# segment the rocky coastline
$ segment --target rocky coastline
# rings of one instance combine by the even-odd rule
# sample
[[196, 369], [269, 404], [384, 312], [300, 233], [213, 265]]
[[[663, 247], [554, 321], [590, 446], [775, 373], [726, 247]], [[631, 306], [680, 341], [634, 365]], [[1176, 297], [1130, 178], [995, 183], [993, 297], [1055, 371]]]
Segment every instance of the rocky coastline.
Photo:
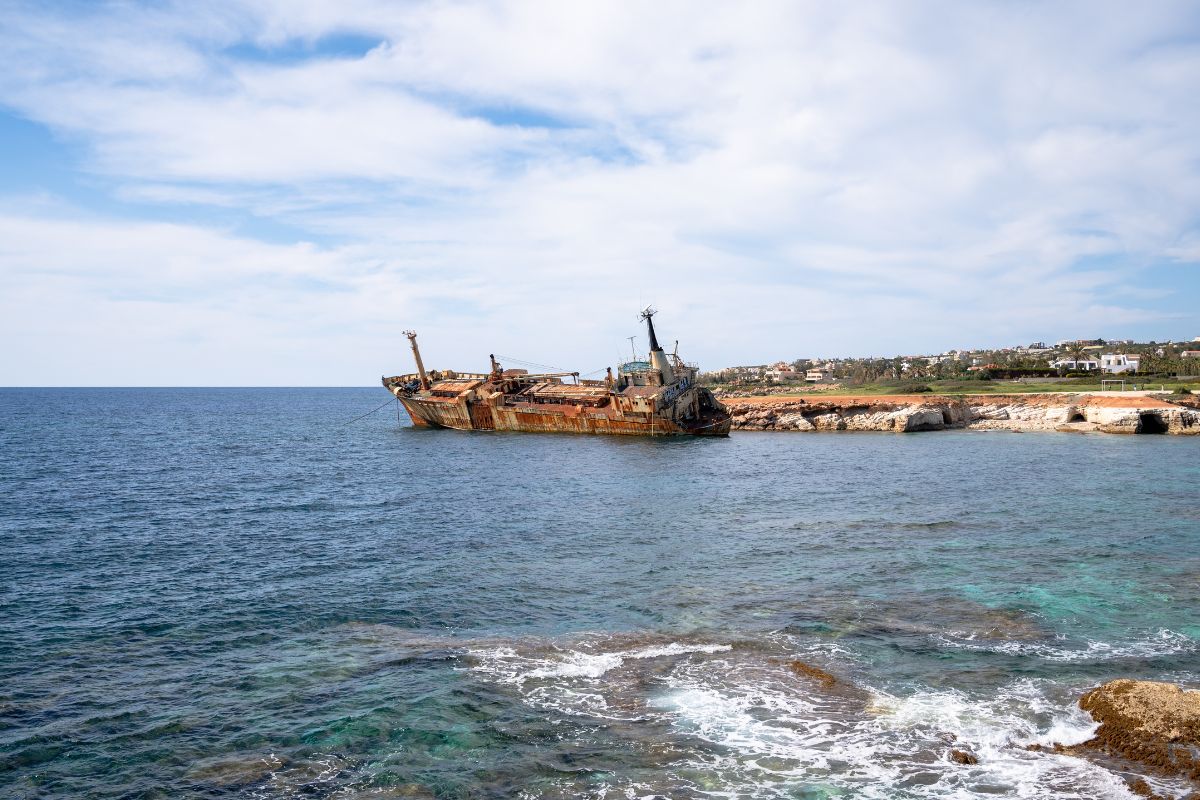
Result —
[[[1092, 738], [1078, 745], [1068, 746], [1056, 743], [1050, 749], [1057, 753], [1098, 760], [1107, 767], [1125, 775], [1130, 790], [1136, 795], [1153, 800], [1200, 800], [1200, 691], [1169, 683], [1122, 678], [1108, 682], [1085, 693], [1078, 703], [1099, 725]], [[1026, 748], [1033, 750], [1048, 749], [1036, 744]]]
[[1159, 397], [1086, 394], [1018, 394], [1010, 395], [941, 396], [922, 395], [871, 396], [867, 395], [781, 396], [722, 398], [732, 413], [734, 430], [763, 431], [871, 431], [908, 432], [953, 429], [1027, 431], [1063, 431], [1089, 433], [1200, 435], [1200, 409]]

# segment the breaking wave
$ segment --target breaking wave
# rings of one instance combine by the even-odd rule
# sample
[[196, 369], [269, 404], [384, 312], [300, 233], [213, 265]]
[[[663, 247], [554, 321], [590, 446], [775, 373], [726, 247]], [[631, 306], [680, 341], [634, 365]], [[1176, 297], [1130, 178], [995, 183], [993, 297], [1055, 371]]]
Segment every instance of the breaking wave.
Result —
[[939, 634], [933, 638], [942, 646], [976, 652], [985, 652], [1034, 657], [1053, 662], [1098, 662], [1131, 659], [1149, 659], [1187, 654], [1200, 651], [1200, 642], [1186, 635], [1163, 628], [1143, 638], [1121, 643], [1088, 640], [1076, 645], [1070, 644], [1065, 636], [1048, 642], [1028, 641], [982, 641], [971, 638], [961, 638]]
[[468, 654], [478, 660], [481, 668], [508, 682], [521, 684], [528, 680], [564, 677], [598, 678], [613, 669], [622, 666], [626, 660], [649, 659], [693, 653], [708, 654], [731, 650], [732, 644], [702, 644], [686, 645], [673, 642], [665, 645], [649, 646], [632, 650], [596, 653], [570, 649], [537, 656], [523, 655], [510, 647], [487, 649], [468, 649]]
[[[781, 640], [742, 644], [670, 644], [631, 648], [489, 648], [472, 651], [473, 670], [518, 690], [523, 701], [540, 710], [607, 720], [636, 720], [646, 736], [678, 740], [684, 745], [674, 758], [654, 766], [654, 778], [606, 787], [594, 796], [609, 796], [610, 788], [632, 798], [661, 793], [686, 797], [795, 797], [800, 790], [868, 798], [966, 798], [1008, 795], [1032, 798], [1133, 798], [1122, 777], [1088, 761], [1059, 753], [1027, 750], [1027, 745], [1080, 744], [1092, 736], [1097, 726], [1062, 690], [1046, 680], [1019, 680], [984, 698], [956, 690], [924, 688], [898, 695], [856, 681], [821, 687], [790, 666], [789, 658], [815, 658], [842, 676], [860, 667], [828, 647], [780, 648]], [[957, 763], [951, 756], [957, 749], [976, 763]], [[637, 662], [662, 661], [649, 673]]]

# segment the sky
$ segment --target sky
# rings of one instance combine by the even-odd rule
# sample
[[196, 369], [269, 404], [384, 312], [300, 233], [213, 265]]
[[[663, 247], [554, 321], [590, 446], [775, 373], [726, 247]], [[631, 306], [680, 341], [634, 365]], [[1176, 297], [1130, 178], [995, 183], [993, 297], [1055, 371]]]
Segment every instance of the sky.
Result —
[[1200, 6], [1193, 2], [623, 2], [511, 3], [258, 0], [215, 2], [0, 2], [0, 385], [366, 385], [413, 368], [404, 329], [416, 329], [428, 367], [483, 370], [489, 353], [586, 372], [616, 363], [645, 342], [637, 311], [652, 303], [660, 340], [705, 369], [796, 358], [911, 354], [1092, 337], [1179, 340], [1200, 336]]

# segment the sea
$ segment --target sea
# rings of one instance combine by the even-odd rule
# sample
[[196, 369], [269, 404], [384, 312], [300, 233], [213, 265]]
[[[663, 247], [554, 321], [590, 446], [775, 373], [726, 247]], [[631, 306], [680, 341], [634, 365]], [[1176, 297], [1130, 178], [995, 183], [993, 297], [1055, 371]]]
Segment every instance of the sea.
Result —
[[0, 798], [1131, 798], [1132, 766], [1053, 750], [1088, 740], [1096, 726], [1076, 705], [1081, 692], [1118, 676], [1200, 684], [1200, 438], [959, 431], [919, 433], [740, 433], [713, 439], [660, 439], [417, 430], [379, 387], [332, 389], [0, 389]]

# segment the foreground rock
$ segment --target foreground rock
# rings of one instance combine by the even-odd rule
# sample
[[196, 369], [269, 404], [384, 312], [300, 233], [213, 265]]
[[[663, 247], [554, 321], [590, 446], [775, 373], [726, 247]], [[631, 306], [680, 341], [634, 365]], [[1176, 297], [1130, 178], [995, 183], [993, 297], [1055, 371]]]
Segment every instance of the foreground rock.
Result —
[[1175, 684], [1122, 679], [1107, 683], [1082, 695], [1080, 705], [1101, 725], [1094, 737], [1081, 746], [1135, 762], [1165, 776], [1186, 778], [1200, 789], [1200, 691], [1183, 689]]
[[886, 396], [837, 396], [736, 398], [723, 400], [732, 412], [734, 429], [773, 431], [878, 431], [907, 432], [961, 428], [1022, 431], [1071, 431], [1080, 432], [1200, 434], [1200, 410], [1152, 397], [1099, 395], [1030, 395], [949, 397], [914, 395]]

